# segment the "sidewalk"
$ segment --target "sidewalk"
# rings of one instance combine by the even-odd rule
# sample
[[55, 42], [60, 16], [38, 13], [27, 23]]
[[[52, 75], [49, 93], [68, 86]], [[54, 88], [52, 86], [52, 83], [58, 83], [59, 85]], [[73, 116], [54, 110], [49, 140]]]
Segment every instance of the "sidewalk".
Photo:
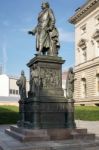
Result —
[[20, 142], [17, 140], [6, 134], [5, 133], [5, 129], [9, 128], [10, 125], [0, 125], [0, 150], [99, 150], [99, 121], [94, 122], [84, 121], [76, 120], [76, 124], [78, 128], [87, 128], [88, 130], [88, 132], [92, 133], [96, 133], [97, 136], [95, 141], [93, 140], [84, 141], [80, 139], [74, 140], [57, 141], [40, 141], [24, 142]]
[[86, 121], [76, 120], [76, 126], [79, 128], [87, 128], [89, 133], [95, 133], [97, 137], [98, 136], [99, 138], [99, 121]]

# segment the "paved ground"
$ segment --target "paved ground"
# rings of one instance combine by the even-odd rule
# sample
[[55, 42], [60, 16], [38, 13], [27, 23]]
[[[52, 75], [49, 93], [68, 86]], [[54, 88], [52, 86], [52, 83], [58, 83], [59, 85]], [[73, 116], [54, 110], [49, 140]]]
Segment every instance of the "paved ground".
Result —
[[9, 97], [0, 96], [0, 105], [13, 105], [18, 106], [18, 103], [19, 97], [13, 97], [9, 96]]
[[[78, 121], [76, 121], [77, 127], [88, 128], [88, 132], [95, 133], [96, 133], [97, 137], [95, 141], [88, 141], [78, 140], [80, 139], [76, 140], [72, 140], [58, 141], [52, 141], [40, 142], [36, 142], [22, 143], [9, 136], [5, 134], [4, 130], [7, 128], [9, 128], [9, 126], [7, 125], [0, 126], [0, 150], [95, 150], [99, 150], [99, 121], [97, 122], [80, 121], [76, 120]], [[2, 148], [3, 146], [3, 149]]]
[[85, 121], [77, 120], [76, 122], [76, 126], [80, 128], [87, 128], [89, 133], [95, 133], [98, 138], [99, 136], [99, 121]]

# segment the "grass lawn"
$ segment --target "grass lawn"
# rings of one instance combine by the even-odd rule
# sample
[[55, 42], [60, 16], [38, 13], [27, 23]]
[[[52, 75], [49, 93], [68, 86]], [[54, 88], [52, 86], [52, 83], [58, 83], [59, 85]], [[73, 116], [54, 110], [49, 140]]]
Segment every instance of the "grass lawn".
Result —
[[0, 106], [0, 124], [16, 124], [16, 122], [17, 122], [19, 117], [18, 108], [17, 106], [9, 106], [3, 105], [5, 106]]
[[81, 120], [92, 121], [99, 121], [99, 107], [93, 106], [76, 106], [75, 109], [75, 117], [76, 121], [77, 119]]
[[[81, 120], [94, 121], [99, 121], [99, 107], [91, 106], [76, 106], [75, 109], [75, 117], [76, 121], [77, 119]], [[16, 124], [16, 123], [19, 119], [18, 107], [16, 106], [9, 106], [3, 105], [5, 106], [0, 106], [0, 124]]]

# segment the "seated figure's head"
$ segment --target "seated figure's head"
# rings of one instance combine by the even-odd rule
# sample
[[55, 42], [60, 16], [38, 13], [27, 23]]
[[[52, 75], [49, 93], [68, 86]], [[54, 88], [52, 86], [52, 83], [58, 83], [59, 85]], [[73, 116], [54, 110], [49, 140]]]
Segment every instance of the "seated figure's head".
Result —
[[47, 2], [42, 2], [41, 8], [43, 9], [48, 8], [49, 8], [49, 3]]
[[70, 67], [69, 70], [69, 72], [73, 73], [73, 67]]
[[22, 69], [21, 74], [22, 75], [24, 75], [24, 71]]

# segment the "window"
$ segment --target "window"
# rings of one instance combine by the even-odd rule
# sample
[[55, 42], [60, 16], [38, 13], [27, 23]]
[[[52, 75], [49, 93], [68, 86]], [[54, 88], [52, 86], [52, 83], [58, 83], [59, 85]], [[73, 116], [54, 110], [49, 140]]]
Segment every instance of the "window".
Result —
[[96, 41], [96, 46], [97, 56], [99, 56], [99, 41]]
[[99, 41], [95, 41], [94, 44], [95, 42], [95, 47], [94, 45], [95, 49], [95, 56], [98, 57], [99, 55]]
[[97, 41], [97, 48], [99, 48], [99, 41]]
[[82, 63], [83, 63], [87, 61], [87, 40], [85, 39], [81, 39], [78, 44], [78, 48], [80, 49], [80, 55], [81, 57], [80, 56], [81, 62]]
[[11, 89], [9, 90], [10, 94], [16, 95], [14, 94], [18, 95], [19, 93], [19, 91], [17, 90]]
[[82, 51], [83, 58], [83, 62], [85, 62], [87, 59], [87, 55], [86, 48], [83, 48]]
[[95, 43], [95, 47], [96, 57], [99, 56], [99, 29], [97, 29], [93, 35], [94, 43]]
[[99, 23], [99, 16], [98, 14], [95, 18], [96, 25], [98, 25]]
[[81, 79], [82, 87], [82, 98], [85, 98], [87, 94], [86, 81], [86, 79], [84, 78]]
[[96, 77], [96, 93], [98, 97], [99, 95], [99, 74], [97, 74]]
[[12, 94], [12, 89], [10, 89], [10, 94]]
[[16, 90], [16, 95], [18, 95], [18, 90]]
[[86, 25], [83, 25], [81, 28], [81, 34], [87, 33], [86, 32]]
[[13, 90], [13, 94], [15, 94], [15, 90]]

